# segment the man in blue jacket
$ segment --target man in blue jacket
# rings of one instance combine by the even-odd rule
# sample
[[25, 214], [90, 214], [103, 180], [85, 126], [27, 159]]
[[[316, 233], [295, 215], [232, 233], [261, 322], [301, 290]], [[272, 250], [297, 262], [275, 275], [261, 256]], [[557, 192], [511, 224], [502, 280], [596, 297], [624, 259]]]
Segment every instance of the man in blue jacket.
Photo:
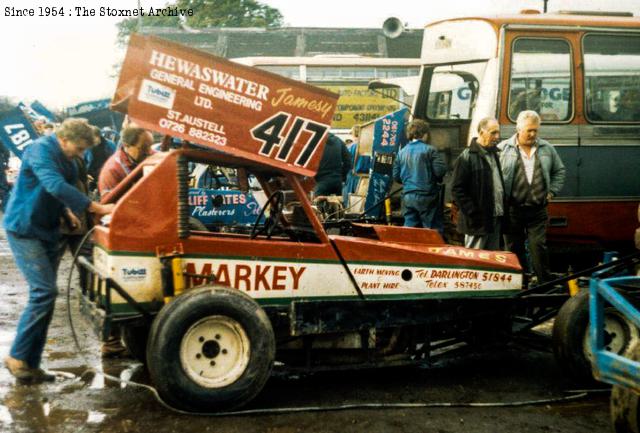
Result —
[[17, 334], [4, 364], [19, 382], [36, 383], [54, 380], [54, 376], [41, 369], [40, 364], [50, 322], [52, 318], [57, 294], [56, 280], [59, 261], [59, 223], [64, 212], [72, 224], [80, 224], [77, 216], [87, 211], [100, 215], [111, 213], [114, 204], [103, 205], [92, 201], [75, 187], [78, 176], [78, 169], [74, 162], [74, 157], [81, 157], [85, 150], [94, 145], [93, 131], [85, 119], [66, 119], [53, 136], [44, 136], [33, 142], [24, 152], [20, 172], [8, 202], [4, 222], [8, 241], [18, 267], [29, 284], [29, 299], [18, 323]]
[[517, 120], [517, 134], [497, 145], [501, 150], [500, 161], [503, 174], [505, 193], [509, 208], [505, 239], [507, 248], [517, 254], [523, 266], [527, 263], [525, 253], [525, 240], [527, 240], [533, 268], [540, 284], [550, 280], [549, 263], [546, 241], [546, 230], [548, 217], [547, 210], [547, 203], [560, 192], [564, 183], [566, 170], [558, 154], [551, 144], [537, 137], [541, 121], [540, 117], [535, 111], [527, 110], [519, 113]]
[[429, 125], [425, 120], [415, 119], [407, 126], [407, 136], [411, 141], [399, 151], [393, 166], [393, 179], [403, 184], [403, 204], [404, 226], [411, 227], [436, 228], [442, 229], [436, 225], [443, 218], [438, 218], [438, 212], [443, 212], [440, 208], [440, 183], [446, 171], [446, 164], [441, 154], [432, 146], [426, 143], [429, 136]]

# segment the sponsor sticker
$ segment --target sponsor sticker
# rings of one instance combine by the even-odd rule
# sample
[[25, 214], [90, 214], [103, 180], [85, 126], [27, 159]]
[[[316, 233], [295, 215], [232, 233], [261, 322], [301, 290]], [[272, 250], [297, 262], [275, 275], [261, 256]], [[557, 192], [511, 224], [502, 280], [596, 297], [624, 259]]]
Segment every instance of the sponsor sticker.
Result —
[[129, 282], [132, 281], [138, 281], [145, 280], [147, 276], [147, 268], [128, 268], [126, 267], [121, 269], [122, 280]]
[[141, 101], [164, 108], [169, 109], [173, 108], [176, 92], [175, 90], [154, 81], [143, 79], [138, 98]]

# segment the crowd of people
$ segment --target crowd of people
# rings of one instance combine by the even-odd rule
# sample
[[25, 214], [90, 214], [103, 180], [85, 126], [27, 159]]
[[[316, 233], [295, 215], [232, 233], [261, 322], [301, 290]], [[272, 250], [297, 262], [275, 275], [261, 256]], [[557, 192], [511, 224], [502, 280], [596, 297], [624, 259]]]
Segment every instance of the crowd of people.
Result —
[[[501, 142], [499, 122], [493, 118], [483, 118], [478, 124], [477, 135], [455, 160], [452, 177], [452, 197], [458, 212], [457, 230], [465, 236], [464, 244], [468, 248], [491, 250], [508, 250], [515, 253], [525, 268], [531, 262], [538, 284], [550, 281], [549, 260], [546, 240], [547, 204], [561, 191], [565, 177], [565, 168], [559, 155], [550, 143], [538, 137], [541, 119], [535, 111], [526, 110], [519, 113], [516, 124], [516, 134]], [[446, 168], [441, 155], [429, 142], [429, 126], [425, 121], [417, 119], [408, 124], [408, 137], [411, 141], [399, 152], [394, 164], [394, 179], [403, 184], [403, 213], [405, 226], [430, 228], [442, 231], [442, 199], [442, 181]]]

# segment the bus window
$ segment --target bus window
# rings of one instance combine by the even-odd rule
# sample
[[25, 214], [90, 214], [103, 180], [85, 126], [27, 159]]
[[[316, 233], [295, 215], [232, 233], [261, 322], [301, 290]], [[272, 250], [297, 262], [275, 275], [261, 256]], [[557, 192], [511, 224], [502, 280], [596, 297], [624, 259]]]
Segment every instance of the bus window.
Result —
[[565, 121], [571, 119], [572, 93], [571, 84], [572, 80], [571, 57], [570, 46], [566, 41], [558, 39], [519, 38], [514, 41], [512, 53], [508, 111], [509, 118], [514, 122], [520, 112], [524, 110], [533, 110], [539, 113], [544, 122]]
[[272, 65], [264, 66], [259, 66], [259, 68], [282, 76], [296, 80], [301, 80], [300, 70], [300, 66], [270, 66]]
[[485, 62], [467, 64], [439, 66], [435, 67], [433, 71], [429, 88], [426, 117], [430, 119], [460, 119], [467, 120], [471, 118], [479, 88], [479, 83], [484, 73], [486, 66]]
[[588, 34], [584, 37], [583, 44], [585, 79], [586, 116], [589, 120], [595, 122], [640, 122], [640, 35], [606, 35]]

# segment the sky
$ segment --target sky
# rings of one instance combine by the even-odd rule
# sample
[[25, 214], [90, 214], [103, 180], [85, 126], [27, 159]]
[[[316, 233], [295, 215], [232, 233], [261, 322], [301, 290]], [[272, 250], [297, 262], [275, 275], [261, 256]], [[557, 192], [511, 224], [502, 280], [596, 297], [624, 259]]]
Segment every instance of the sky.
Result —
[[[59, 0], [52, 2], [45, 0], [0, 0], [0, 40], [2, 44], [3, 60], [0, 69], [0, 96], [8, 96], [17, 101], [31, 102], [37, 99], [51, 109], [61, 109], [85, 101], [111, 97], [117, 81], [113, 66], [121, 61], [125, 51], [116, 45], [117, 23], [124, 18], [100, 16], [100, 8], [136, 9], [138, 0]], [[424, 0], [267, 0], [261, 2], [281, 10], [286, 25], [296, 27], [358, 27], [379, 28], [387, 17], [394, 16], [406, 23], [409, 28], [421, 28], [430, 22], [453, 17], [514, 13], [524, 9], [542, 9], [544, 0], [452, 0], [446, 1]], [[640, 0], [548, 0], [549, 11], [572, 10], [626, 11], [640, 17]], [[38, 16], [48, 4], [63, 8], [65, 16]], [[139, 0], [144, 10], [165, 5], [168, 0]], [[95, 10], [96, 16], [78, 16], [75, 7], [84, 6]], [[35, 16], [11, 16], [12, 9], [34, 9]]]

